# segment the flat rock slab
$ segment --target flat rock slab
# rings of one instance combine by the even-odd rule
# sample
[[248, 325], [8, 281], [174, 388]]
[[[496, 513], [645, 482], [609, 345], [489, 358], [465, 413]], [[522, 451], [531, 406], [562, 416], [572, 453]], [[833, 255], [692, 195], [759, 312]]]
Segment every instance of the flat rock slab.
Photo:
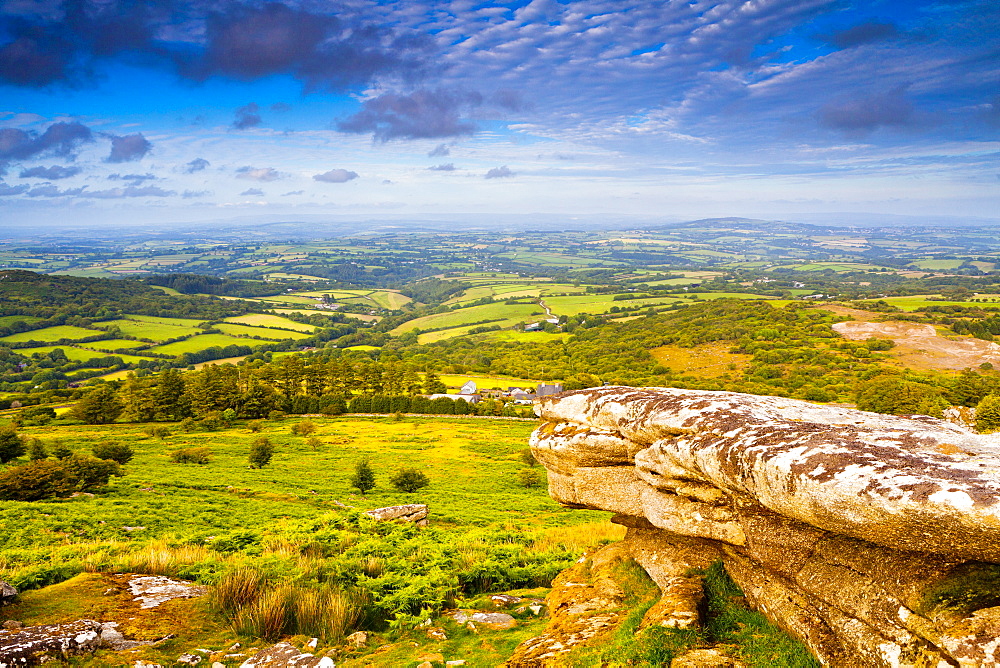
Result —
[[310, 653], [305, 653], [288, 643], [282, 642], [262, 650], [241, 664], [240, 668], [282, 668], [291, 666], [309, 668], [334, 668], [335, 662], [329, 657], [318, 657]]
[[92, 620], [80, 620], [66, 624], [33, 626], [15, 630], [0, 630], [0, 668], [37, 665], [52, 661], [64, 661], [69, 657], [93, 652], [99, 648], [101, 641], [100, 633], [102, 625]]
[[396, 506], [386, 507], [365, 511], [365, 514], [379, 521], [412, 522], [420, 526], [424, 526], [427, 524], [428, 512], [428, 506], [425, 504], [406, 504]]
[[156, 607], [168, 601], [179, 598], [193, 598], [203, 595], [208, 591], [205, 587], [191, 584], [191, 583], [172, 579], [164, 576], [150, 576], [137, 575], [129, 577], [128, 587], [135, 600], [139, 602], [142, 610]]
[[488, 629], [495, 630], [505, 630], [513, 628], [517, 625], [516, 619], [511, 615], [504, 613], [498, 613], [465, 611], [459, 610], [451, 615], [458, 623], [463, 624], [471, 622], [478, 626], [482, 626]]
[[945, 421], [923, 416], [901, 417], [819, 405], [791, 399], [726, 392], [662, 388], [603, 387], [540, 398], [535, 410], [546, 422], [532, 434], [533, 453], [550, 471], [550, 494], [563, 503], [644, 517], [656, 526], [687, 535], [698, 535], [739, 545], [745, 540], [728, 515], [748, 501], [808, 525], [890, 547], [1000, 562], [1000, 435], [979, 435]]

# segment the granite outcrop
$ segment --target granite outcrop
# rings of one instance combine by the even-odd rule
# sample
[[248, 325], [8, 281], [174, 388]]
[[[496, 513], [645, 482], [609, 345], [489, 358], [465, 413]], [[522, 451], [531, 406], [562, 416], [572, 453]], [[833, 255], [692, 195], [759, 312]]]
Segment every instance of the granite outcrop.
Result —
[[693, 569], [719, 559], [753, 605], [808, 646], [823, 664], [833, 666], [1000, 666], [1000, 436], [975, 434], [958, 425], [924, 416], [890, 416], [775, 397], [667, 388], [601, 387], [540, 398], [535, 409], [544, 422], [531, 437], [532, 453], [547, 468], [550, 495], [565, 506], [614, 511], [614, 521], [629, 527], [622, 545], [664, 592], [651, 623], [682, 628], [698, 623], [701, 588]]

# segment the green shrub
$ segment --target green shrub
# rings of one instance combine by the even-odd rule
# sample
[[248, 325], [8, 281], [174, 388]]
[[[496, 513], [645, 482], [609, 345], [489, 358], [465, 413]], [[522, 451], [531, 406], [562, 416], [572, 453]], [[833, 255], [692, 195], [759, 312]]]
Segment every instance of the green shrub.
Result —
[[110, 440], [106, 440], [95, 444], [92, 449], [95, 457], [106, 460], [111, 460], [123, 465], [132, 460], [134, 456], [134, 452], [129, 445]]
[[414, 468], [403, 468], [390, 478], [390, 482], [397, 490], [409, 493], [412, 493], [429, 485], [430, 481], [424, 473]]
[[5, 500], [34, 501], [48, 498], [65, 497], [77, 491], [87, 492], [97, 490], [105, 486], [112, 475], [122, 475], [118, 463], [81, 455], [73, 455], [60, 461], [46, 459], [31, 462], [25, 465], [11, 467], [0, 473], [0, 499]]
[[270, 463], [274, 452], [274, 446], [267, 437], [259, 437], [252, 442], [248, 459], [252, 468], [262, 468]]
[[0, 429], [0, 463], [5, 464], [25, 454], [27, 450], [24, 438], [18, 434], [12, 426], [7, 426]]
[[523, 487], [528, 488], [532, 488], [538, 486], [540, 482], [540, 477], [535, 470], [529, 468], [519, 469], [516, 475], [518, 483]]
[[977, 430], [981, 433], [990, 433], [1000, 430], [1000, 396], [991, 394], [984, 397], [977, 405], [975, 415], [975, 425]]
[[293, 426], [291, 431], [295, 434], [301, 436], [306, 437], [314, 433], [317, 429], [316, 424], [310, 420], [301, 420]]
[[533, 453], [531, 448], [524, 448], [518, 453], [518, 457], [522, 463], [528, 466], [537, 466], [538, 462]]
[[33, 461], [37, 461], [47, 459], [49, 455], [48, 451], [43, 440], [38, 438], [33, 438], [30, 443], [29, 450], [29, 458]]
[[211, 450], [206, 447], [190, 447], [176, 450], [169, 453], [170, 461], [177, 463], [181, 463], [208, 464], [211, 459]]
[[366, 494], [367, 492], [375, 487], [375, 482], [374, 473], [368, 460], [364, 459], [356, 463], [354, 475], [350, 478], [350, 485], [359, 490], [362, 494]]
[[253, 420], [247, 423], [248, 428], [252, 433], [256, 433], [260, 432], [263, 426], [263, 422], [260, 420]]

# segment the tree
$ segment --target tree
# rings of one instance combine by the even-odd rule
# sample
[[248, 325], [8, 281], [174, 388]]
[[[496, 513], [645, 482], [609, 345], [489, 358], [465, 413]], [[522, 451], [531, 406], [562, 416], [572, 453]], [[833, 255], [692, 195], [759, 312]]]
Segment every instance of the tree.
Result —
[[946, 404], [942, 398], [938, 389], [930, 385], [906, 380], [893, 376], [876, 378], [859, 386], [856, 397], [857, 408], [861, 410], [900, 415], [919, 414], [940, 417]]
[[248, 459], [252, 468], [262, 468], [270, 463], [274, 452], [274, 446], [267, 437], [259, 437], [252, 442]]
[[351, 486], [357, 489], [363, 494], [375, 487], [375, 480], [374, 473], [368, 460], [364, 459], [356, 463], [354, 475], [350, 479]]
[[106, 440], [95, 444], [92, 448], [93, 455], [100, 459], [114, 461], [122, 465], [127, 464], [134, 456], [134, 452], [129, 445], [110, 440]]
[[975, 420], [976, 429], [981, 433], [991, 433], [1000, 430], [1000, 396], [991, 394], [984, 397], [976, 407]]
[[100, 386], [86, 394], [73, 408], [70, 412], [71, 416], [88, 424], [107, 424], [113, 422], [121, 415], [123, 408], [112, 387], [106, 384]]
[[426, 394], [442, 394], [447, 392], [447, 388], [435, 372], [428, 370], [425, 374], [423, 387]]
[[37, 461], [47, 459], [49, 454], [43, 440], [37, 438], [33, 438], [29, 447], [29, 456], [32, 461]]
[[529, 468], [523, 468], [525, 469], [520, 469], [516, 475], [518, 483], [525, 488], [532, 488], [538, 486], [540, 479], [536, 470]]
[[389, 480], [395, 488], [400, 491], [411, 493], [429, 485], [429, 480], [424, 473], [414, 468], [402, 468]]
[[297, 435], [304, 437], [306, 437], [316, 432], [317, 428], [316, 424], [310, 420], [302, 420], [292, 427], [292, 432]]
[[16, 433], [15, 429], [11, 426], [0, 428], [0, 463], [5, 464], [25, 454], [27, 450], [23, 437]]

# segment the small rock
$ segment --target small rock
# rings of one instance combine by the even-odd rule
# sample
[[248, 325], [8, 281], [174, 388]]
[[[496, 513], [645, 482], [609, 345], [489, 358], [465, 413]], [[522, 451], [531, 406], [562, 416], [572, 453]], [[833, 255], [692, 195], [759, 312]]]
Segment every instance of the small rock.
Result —
[[0, 605], [4, 605], [12, 602], [17, 595], [18, 592], [16, 588], [4, 581], [0, 580]]
[[440, 627], [431, 627], [425, 631], [426, 635], [431, 639], [437, 641], [444, 641], [448, 639], [444, 629]]
[[3, 622], [3, 628], [9, 630], [13, 630], [20, 629], [24, 627], [24, 623], [16, 620], [7, 620]]
[[236, 642], [227, 649], [231, 651], [238, 649], [242, 647], [241, 643], [237, 642]]
[[711, 649], [699, 649], [691, 650], [673, 659], [670, 664], [670, 668], [745, 668], [745, 664], [734, 659], [726, 655], [719, 650], [713, 648]]
[[517, 624], [516, 620], [510, 615], [505, 613], [496, 613], [474, 612], [470, 614], [468, 611], [457, 611], [451, 615], [459, 624], [469, 622], [480, 625], [492, 630], [506, 630], [515, 627]]
[[216, 661], [212, 664], [211, 668], [226, 668], [225, 664]]
[[353, 646], [358, 648], [366, 646], [368, 639], [368, 634], [363, 631], [358, 631], [346, 637], [346, 641]]
[[176, 661], [176, 663], [193, 666], [201, 663], [203, 657], [193, 654], [189, 653], [185, 653], [180, 656]]
[[467, 661], [463, 660], [450, 660], [452, 661], [447, 661], [445, 665], [448, 666], [465, 666]]
[[433, 668], [433, 664], [429, 662], [426, 661], [419, 664], [418, 664], [416, 668]]
[[145, 660], [137, 660], [133, 666], [133, 668], [163, 668], [163, 665], [144, 661]]
[[416, 658], [416, 661], [423, 663], [431, 664], [436, 663], [444, 663], [444, 658], [443, 654], [439, 653], [428, 653], [420, 656]]
[[539, 616], [540, 615], [543, 608], [543, 606], [541, 605], [530, 605], [532, 606], [528, 606], [528, 608], [535, 616]]
[[520, 597], [506, 594], [499, 594], [497, 595], [492, 595], [490, 599], [496, 608], [507, 608], [524, 600]]
[[315, 649], [317, 647], [318, 643], [318, 638], [311, 638], [306, 644], [307, 647], [311, 649]]
[[139, 601], [141, 610], [156, 607], [167, 601], [179, 598], [191, 598], [200, 596], [208, 592], [205, 587], [161, 576], [133, 576], [129, 579], [128, 586], [135, 600]]

